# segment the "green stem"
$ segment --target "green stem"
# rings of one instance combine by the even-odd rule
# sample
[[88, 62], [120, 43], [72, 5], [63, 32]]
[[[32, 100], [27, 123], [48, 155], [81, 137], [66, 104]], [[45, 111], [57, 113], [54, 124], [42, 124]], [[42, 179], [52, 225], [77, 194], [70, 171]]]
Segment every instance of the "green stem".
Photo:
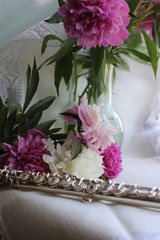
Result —
[[111, 104], [112, 102], [112, 85], [113, 71], [113, 65], [109, 64], [111, 65], [106, 66], [108, 65], [105, 66], [108, 67], [108, 70], [105, 71], [108, 71], [108, 76], [106, 77], [107, 81], [108, 88], [107, 91], [107, 100], [108, 104]]
[[80, 100], [84, 95], [86, 93], [89, 86], [89, 82], [87, 85], [80, 96], [79, 95], [79, 99], [78, 104], [80, 104]]
[[74, 81], [76, 81], [72, 84], [75, 84], [74, 89], [73, 96], [73, 100], [76, 101], [77, 91], [78, 78], [77, 73], [77, 66], [76, 55], [74, 55], [73, 58], [73, 64], [74, 74], [73, 72], [74, 76]]
[[145, 10], [145, 12], [138, 16], [137, 19], [133, 20], [132, 25], [133, 26], [139, 26], [137, 25], [142, 24], [144, 19], [150, 15], [154, 13], [154, 8], [153, 4], [148, 5], [150, 6]]

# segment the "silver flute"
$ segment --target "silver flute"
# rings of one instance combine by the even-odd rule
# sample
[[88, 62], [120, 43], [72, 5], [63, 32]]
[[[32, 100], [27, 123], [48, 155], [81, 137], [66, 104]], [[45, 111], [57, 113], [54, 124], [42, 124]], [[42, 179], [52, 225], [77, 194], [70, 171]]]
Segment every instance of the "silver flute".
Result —
[[0, 169], [0, 189], [6, 188], [7, 189], [14, 188], [22, 190], [26, 190], [43, 191], [55, 194], [68, 196], [75, 197], [79, 197], [85, 202], [99, 201], [107, 203], [115, 203], [131, 205], [139, 207], [154, 208], [160, 211], [160, 188], [154, 187], [153, 188], [127, 184], [123, 183], [118, 183], [110, 181], [106, 181], [101, 179], [88, 179], [80, 178], [76, 176], [66, 174], [60, 175], [57, 173], [26, 172], [18, 170], [8, 170], [6, 166], [4, 169]]

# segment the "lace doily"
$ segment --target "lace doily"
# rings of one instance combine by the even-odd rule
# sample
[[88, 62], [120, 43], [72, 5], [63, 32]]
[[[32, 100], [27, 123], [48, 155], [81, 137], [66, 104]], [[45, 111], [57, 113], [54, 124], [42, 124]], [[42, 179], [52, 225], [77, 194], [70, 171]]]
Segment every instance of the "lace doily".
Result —
[[[45, 36], [49, 34], [54, 34], [64, 39], [65, 37], [63, 26], [60, 22], [60, 24], [49, 24], [43, 21], [28, 29], [24, 32], [19, 35], [3, 48], [0, 53], [0, 95], [2, 99], [6, 104], [10, 103], [14, 101], [18, 101], [21, 105], [22, 104], [24, 100], [25, 88], [24, 80], [21, 74], [20, 68], [18, 62], [18, 60], [23, 50], [24, 44], [28, 39], [36, 39], [40, 41], [42, 41]], [[49, 41], [48, 46], [51, 47], [57, 47], [59, 46], [59, 42], [57, 41]]]

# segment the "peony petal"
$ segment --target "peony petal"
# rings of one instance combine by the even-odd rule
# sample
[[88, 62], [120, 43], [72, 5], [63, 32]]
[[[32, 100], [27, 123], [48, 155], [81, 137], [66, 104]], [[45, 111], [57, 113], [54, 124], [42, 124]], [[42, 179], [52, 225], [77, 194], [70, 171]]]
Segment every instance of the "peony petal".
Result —
[[[129, 15], [130, 10], [125, 0], [118, 0], [120, 1], [114, 0], [91, 0], [67, 0], [66, 4], [59, 8], [59, 12], [64, 18], [64, 26], [66, 33], [66, 35], [73, 38], [77, 38], [77, 45], [82, 46], [85, 48], [89, 48], [98, 46], [100, 47], [102, 45], [106, 47], [110, 44], [116, 46], [122, 44], [123, 40], [126, 39], [127, 35], [126, 33], [121, 34], [121, 29], [125, 28], [127, 33], [126, 25], [127, 26], [130, 20]], [[115, 38], [118, 39], [116, 42]]]

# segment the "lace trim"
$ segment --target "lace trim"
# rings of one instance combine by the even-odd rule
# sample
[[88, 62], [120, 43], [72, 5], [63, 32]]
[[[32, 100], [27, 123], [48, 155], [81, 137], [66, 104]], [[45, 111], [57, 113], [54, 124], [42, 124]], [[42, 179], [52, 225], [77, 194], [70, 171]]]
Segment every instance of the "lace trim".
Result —
[[[22, 104], [24, 100], [24, 92], [25, 86], [24, 81], [22, 78], [19, 66], [18, 61], [19, 58], [22, 53], [25, 41], [29, 39], [36, 39], [42, 41], [45, 36], [49, 34], [53, 34], [56, 35], [64, 40], [65, 36], [64, 29], [62, 24], [48, 24], [43, 21], [28, 29], [24, 32], [19, 35], [3, 48], [0, 53], [0, 95], [3, 101], [7, 105], [13, 101], [17, 101]], [[57, 47], [61, 44], [57, 41], [49, 41], [48, 44], [49, 47]]]
[[0, 94], [4, 102], [7, 104], [17, 100], [21, 103], [22, 101], [22, 94], [24, 86], [23, 87], [23, 82], [21, 77], [20, 70], [18, 65], [17, 60], [21, 53], [23, 48], [23, 42], [21, 41], [17, 42], [17, 43], [13, 41], [10, 45], [5, 47], [1, 53], [0, 56]]
[[[41, 21], [41, 22], [35, 25], [28, 29], [24, 32], [17, 36], [13, 41], [20, 40], [32, 39], [36, 39], [42, 41], [45, 36], [49, 34], [53, 34], [57, 36], [62, 39], [66, 38], [65, 37], [65, 33], [64, 30], [63, 25], [62, 23], [56, 24], [49, 24], [43, 21]], [[60, 46], [60, 45], [59, 41], [55, 40], [56, 41], [50, 41], [48, 42], [48, 46], [52, 47], [56, 47]]]

